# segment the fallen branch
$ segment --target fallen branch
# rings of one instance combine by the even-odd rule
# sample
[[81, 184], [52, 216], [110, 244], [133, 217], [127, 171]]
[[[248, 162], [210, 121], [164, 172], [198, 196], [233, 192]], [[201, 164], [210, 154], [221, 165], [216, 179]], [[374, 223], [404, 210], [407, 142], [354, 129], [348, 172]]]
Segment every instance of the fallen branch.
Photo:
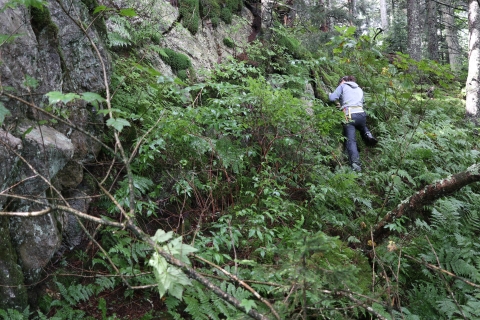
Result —
[[[393, 210], [386, 214], [382, 220], [373, 227], [373, 238], [377, 244], [386, 238], [390, 234], [390, 230], [386, 228], [386, 225], [403, 216], [411, 217], [425, 206], [431, 204], [440, 198], [456, 192], [465, 186], [472, 183], [480, 181], [480, 164], [474, 164], [465, 171], [457, 174], [452, 175], [442, 180], [438, 181], [426, 186], [422, 189], [402, 202]], [[370, 235], [365, 241], [365, 243], [370, 239]]]
[[198, 259], [203, 262], [212, 266], [219, 270], [223, 273], [228, 277], [232, 279], [243, 287], [249, 291], [258, 299], [265, 304], [269, 308], [276, 319], [280, 320], [280, 317], [276, 310], [273, 307], [267, 300], [260, 296], [260, 294], [256, 291], [249, 285], [235, 275], [231, 273], [217, 265], [197, 255], [192, 255], [197, 259]]

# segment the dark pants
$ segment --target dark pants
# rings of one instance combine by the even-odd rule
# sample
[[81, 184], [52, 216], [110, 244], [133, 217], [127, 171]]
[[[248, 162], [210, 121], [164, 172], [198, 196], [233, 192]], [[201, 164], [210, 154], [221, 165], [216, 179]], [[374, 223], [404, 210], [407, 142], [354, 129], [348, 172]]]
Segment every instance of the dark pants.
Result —
[[359, 166], [362, 164], [360, 162], [356, 139], [356, 130], [360, 131], [362, 137], [364, 137], [369, 131], [366, 125], [366, 112], [358, 113], [351, 114], [352, 121], [344, 125], [343, 129], [343, 133], [346, 138], [345, 145], [347, 152], [348, 152], [349, 162], [351, 166], [355, 164]]

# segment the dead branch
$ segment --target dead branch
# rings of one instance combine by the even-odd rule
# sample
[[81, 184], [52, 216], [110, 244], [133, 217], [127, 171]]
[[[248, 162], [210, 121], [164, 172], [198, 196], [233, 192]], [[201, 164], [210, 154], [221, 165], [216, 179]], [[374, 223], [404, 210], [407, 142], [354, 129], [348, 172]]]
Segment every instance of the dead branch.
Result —
[[215, 264], [197, 255], [193, 255], [195, 258], [214, 267], [219, 270], [227, 276], [232, 279], [238, 283], [243, 287], [249, 291], [258, 299], [264, 303], [271, 311], [275, 317], [276, 319], [280, 320], [280, 317], [277, 312], [273, 307], [267, 300], [260, 296], [260, 294], [256, 291], [249, 285], [237, 277], [236, 275], [232, 274], [226, 270]]
[[[385, 239], [390, 234], [390, 230], [386, 228], [386, 225], [403, 216], [413, 217], [413, 215], [420, 211], [425, 206], [431, 204], [440, 198], [456, 192], [465, 186], [472, 183], [480, 181], [480, 164], [474, 164], [467, 169], [466, 171], [452, 175], [442, 180], [438, 181], [426, 186], [422, 189], [403, 201], [393, 210], [386, 214], [382, 220], [373, 227], [373, 237], [378, 244]], [[365, 241], [365, 244], [370, 238], [369, 236]]]

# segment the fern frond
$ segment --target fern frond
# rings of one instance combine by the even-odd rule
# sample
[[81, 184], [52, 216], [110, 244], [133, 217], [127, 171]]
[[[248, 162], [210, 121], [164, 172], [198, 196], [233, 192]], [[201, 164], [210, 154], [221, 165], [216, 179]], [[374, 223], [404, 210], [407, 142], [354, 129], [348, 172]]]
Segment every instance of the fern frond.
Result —
[[209, 318], [209, 314], [205, 314], [203, 309], [200, 304], [198, 300], [191, 296], [184, 296], [184, 300], [188, 307], [184, 310], [186, 311], [191, 315], [193, 319], [201, 319], [208, 320]]
[[128, 47], [131, 43], [132, 38], [131, 31], [131, 25], [129, 21], [124, 17], [112, 15], [107, 22], [107, 27], [109, 28], [108, 39], [110, 47]]

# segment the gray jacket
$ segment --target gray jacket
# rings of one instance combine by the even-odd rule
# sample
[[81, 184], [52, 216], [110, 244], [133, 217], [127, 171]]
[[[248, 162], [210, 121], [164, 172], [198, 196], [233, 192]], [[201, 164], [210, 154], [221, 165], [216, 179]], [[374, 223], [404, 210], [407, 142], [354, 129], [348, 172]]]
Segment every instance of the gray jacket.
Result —
[[364, 102], [364, 97], [363, 90], [359, 87], [357, 83], [353, 82], [344, 82], [336, 88], [334, 92], [329, 95], [329, 100], [331, 101], [340, 100], [341, 108], [343, 111], [347, 107], [353, 106], [362, 107]]

